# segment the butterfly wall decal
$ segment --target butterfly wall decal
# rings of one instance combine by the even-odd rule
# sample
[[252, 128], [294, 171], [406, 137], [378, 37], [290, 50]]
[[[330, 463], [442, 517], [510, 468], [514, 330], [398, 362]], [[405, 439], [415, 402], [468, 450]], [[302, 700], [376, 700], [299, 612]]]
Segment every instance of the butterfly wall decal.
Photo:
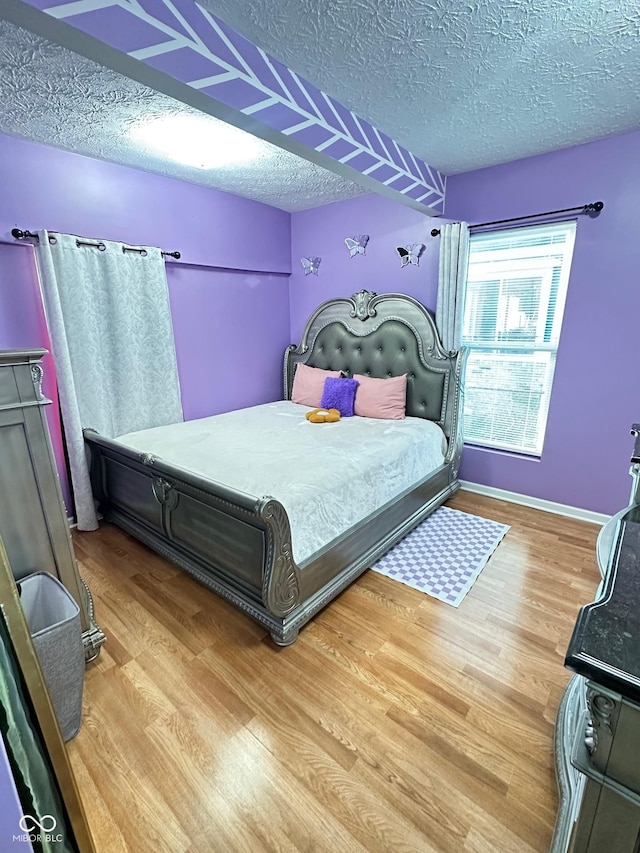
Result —
[[303, 268], [305, 276], [307, 276], [311, 274], [318, 275], [318, 268], [321, 261], [321, 257], [304, 257], [299, 259]]
[[351, 258], [358, 254], [364, 255], [366, 246], [369, 240], [369, 235], [364, 234], [351, 238], [347, 237], [344, 242], [349, 250], [350, 256]]
[[401, 269], [410, 264], [419, 265], [419, 259], [426, 246], [420, 243], [408, 244], [405, 246], [399, 246], [395, 248], [401, 260]]

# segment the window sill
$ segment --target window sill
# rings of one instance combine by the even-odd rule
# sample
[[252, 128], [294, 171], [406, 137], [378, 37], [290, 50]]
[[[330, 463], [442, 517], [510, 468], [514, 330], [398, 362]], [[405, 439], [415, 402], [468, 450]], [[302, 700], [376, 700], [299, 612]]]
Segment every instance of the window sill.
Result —
[[541, 462], [541, 455], [531, 454], [493, 447], [479, 445], [468, 442], [464, 442], [464, 447], [470, 449], [507, 457], [530, 462]]

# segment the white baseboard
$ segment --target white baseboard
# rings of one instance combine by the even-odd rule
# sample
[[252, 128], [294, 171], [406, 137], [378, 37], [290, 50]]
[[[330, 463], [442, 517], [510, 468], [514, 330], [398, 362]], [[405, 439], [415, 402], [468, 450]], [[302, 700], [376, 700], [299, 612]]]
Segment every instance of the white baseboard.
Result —
[[603, 525], [610, 519], [609, 515], [595, 512], [547, 500], [521, 494], [498, 488], [478, 484], [463, 480], [459, 480], [461, 489], [537, 509], [596, 524]]

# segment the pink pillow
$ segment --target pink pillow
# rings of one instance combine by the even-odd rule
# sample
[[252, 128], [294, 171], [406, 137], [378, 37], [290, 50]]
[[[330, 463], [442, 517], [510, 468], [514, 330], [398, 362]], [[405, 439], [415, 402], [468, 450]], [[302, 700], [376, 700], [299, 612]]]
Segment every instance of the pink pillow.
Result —
[[404, 419], [406, 407], [406, 393], [407, 375], [387, 378], [374, 378], [357, 374], [353, 376], [360, 383], [356, 392], [354, 412], [358, 416], [383, 419]]
[[329, 377], [336, 378], [340, 377], [340, 371], [325, 370], [311, 367], [300, 362], [296, 368], [293, 381], [291, 397], [292, 402], [308, 406], [315, 408], [320, 407], [320, 403], [323, 393], [325, 380]]

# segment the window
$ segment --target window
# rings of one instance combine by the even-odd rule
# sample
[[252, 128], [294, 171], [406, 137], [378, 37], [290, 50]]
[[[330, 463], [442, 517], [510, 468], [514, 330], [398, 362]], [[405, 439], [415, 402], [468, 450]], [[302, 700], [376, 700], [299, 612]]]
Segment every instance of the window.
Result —
[[567, 290], [576, 226], [575, 221], [519, 228], [471, 235], [468, 275], [463, 297], [462, 344], [469, 349], [465, 380], [464, 433], [465, 442], [539, 456], [542, 451], [557, 351]]

